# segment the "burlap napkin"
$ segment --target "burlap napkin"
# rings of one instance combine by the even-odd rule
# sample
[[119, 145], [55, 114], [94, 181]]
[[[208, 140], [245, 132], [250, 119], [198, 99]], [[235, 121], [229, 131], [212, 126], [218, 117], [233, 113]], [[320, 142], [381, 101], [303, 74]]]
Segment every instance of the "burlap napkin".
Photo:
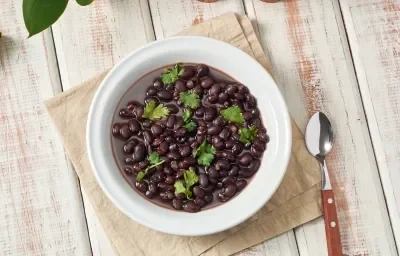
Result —
[[[293, 122], [293, 144], [291, 157], [287, 172], [282, 183], [272, 198], [260, 211], [245, 222], [229, 230], [213, 235], [198, 237], [183, 237], [165, 234], [154, 231], [132, 221], [117, 209], [106, 196], [97, 183], [89, 164], [86, 152], [85, 132], [88, 110], [94, 94], [106, 73], [104, 73], [72, 89], [58, 95], [46, 101], [45, 105], [64, 143], [65, 148], [75, 168], [81, 184], [88, 196], [115, 250], [116, 254], [123, 255], [226, 255], [234, 253], [282, 233], [311, 220], [321, 215], [320, 198], [320, 172], [318, 164], [307, 152], [302, 135], [297, 127]], [[237, 17], [231, 12], [183, 31], [180, 35], [194, 35], [211, 37], [231, 44], [239, 48], [255, 58], [269, 71], [268, 61], [263, 52], [250, 22], [247, 17]]]

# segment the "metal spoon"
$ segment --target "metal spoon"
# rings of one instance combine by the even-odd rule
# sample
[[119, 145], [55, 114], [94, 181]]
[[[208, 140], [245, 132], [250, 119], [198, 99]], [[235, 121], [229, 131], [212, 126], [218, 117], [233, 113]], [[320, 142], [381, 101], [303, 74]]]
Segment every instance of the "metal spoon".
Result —
[[333, 131], [331, 123], [324, 113], [320, 112], [316, 112], [311, 118], [307, 126], [305, 138], [306, 144], [309, 151], [320, 163], [322, 174], [322, 201], [324, 214], [326, 237], [327, 237], [328, 255], [331, 256], [342, 256], [342, 252], [340, 236], [337, 213], [334, 196], [329, 177], [329, 175], [325, 160], [326, 155], [330, 152], [333, 146]]

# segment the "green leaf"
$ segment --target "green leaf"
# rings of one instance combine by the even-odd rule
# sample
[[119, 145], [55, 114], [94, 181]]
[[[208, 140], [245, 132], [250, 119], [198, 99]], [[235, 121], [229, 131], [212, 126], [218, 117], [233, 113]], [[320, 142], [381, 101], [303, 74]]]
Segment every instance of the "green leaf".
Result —
[[141, 171], [141, 172], [138, 173], [136, 179], [138, 181], [140, 181], [144, 178], [145, 174], [145, 173]]
[[200, 100], [199, 95], [193, 92], [181, 92], [180, 94], [180, 98], [183, 103], [186, 107], [190, 107], [190, 108], [194, 109], [198, 108], [200, 104]]
[[186, 189], [186, 188], [181, 181], [176, 181], [174, 184], [175, 189], [175, 193], [177, 194], [182, 193], [186, 195], [187, 199], [190, 199], [192, 195], [192, 192], [191, 191]]
[[92, 3], [94, 0], [76, 0], [77, 3], [82, 6], [86, 6]]
[[242, 128], [239, 130], [240, 138], [239, 140], [244, 143], [247, 144], [247, 143], [251, 143], [257, 135], [258, 133], [258, 129], [255, 127], [250, 127], [248, 128]]
[[231, 106], [233, 107], [230, 107], [220, 111], [221, 115], [227, 120], [239, 125], [242, 125], [244, 122], [245, 121], [242, 114], [240, 107], [236, 106]]
[[192, 115], [191, 111], [188, 109], [184, 109], [182, 117], [183, 117], [183, 121], [186, 123], [189, 121]]
[[153, 165], [159, 163], [161, 160], [159, 154], [156, 152], [152, 152], [150, 153], [148, 158], [151, 164]]
[[29, 37], [39, 33], [47, 28], [56, 22], [65, 10], [68, 4], [68, 0], [23, 0], [23, 13], [25, 25], [29, 33]]
[[188, 189], [199, 181], [199, 179], [196, 173], [191, 169], [184, 171], [184, 179], [186, 184], [186, 188]]
[[197, 157], [198, 155], [197, 161], [199, 165], [208, 166], [209, 166], [214, 159], [216, 153], [216, 149], [210, 144], [206, 144], [208, 143], [204, 140], [203, 142], [195, 152], [194, 157]]
[[156, 106], [156, 103], [153, 101], [149, 101], [151, 102], [147, 103], [144, 109], [143, 119], [144, 118], [146, 118], [152, 120], [157, 120], [168, 116], [169, 114], [169, 109], [162, 104], [160, 104]]
[[196, 123], [193, 121], [189, 121], [191, 122], [187, 123], [184, 125], [182, 126], [185, 128], [190, 132], [192, 132], [196, 127]]
[[165, 85], [174, 83], [183, 73], [184, 72], [184, 68], [182, 64], [179, 63], [175, 65], [174, 68], [170, 69], [165, 69], [162, 75], [161, 76], [162, 80]]

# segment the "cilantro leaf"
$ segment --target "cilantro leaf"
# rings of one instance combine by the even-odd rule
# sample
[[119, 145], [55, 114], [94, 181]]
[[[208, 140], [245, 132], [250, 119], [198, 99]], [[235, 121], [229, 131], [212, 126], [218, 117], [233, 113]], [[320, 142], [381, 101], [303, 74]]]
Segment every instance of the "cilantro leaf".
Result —
[[240, 107], [236, 106], [232, 106], [230, 107], [220, 111], [221, 115], [227, 120], [239, 125], [243, 124], [245, 120], [244, 120]]
[[153, 101], [149, 101], [151, 102], [147, 103], [144, 109], [143, 118], [146, 118], [152, 120], [157, 120], [168, 116], [169, 114], [169, 109], [162, 104], [156, 105], [157, 104]]
[[147, 174], [149, 170], [159, 165], [160, 165], [165, 162], [165, 160], [161, 160], [157, 152], [151, 152], [148, 157], [148, 159], [151, 164], [151, 165], [147, 167], [144, 171], [140, 171], [137, 175], [136, 179], [137, 181], [141, 181], [145, 176]]
[[198, 155], [197, 161], [199, 165], [208, 166], [209, 166], [214, 159], [216, 152], [216, 150], [213, 145], [209, 144], [204, 140], [203, 142], [195, 152], [193, 157], [197, 157]]
[[189, 169], [184, 171], [184, 178], [186, 185], [187, 188], [189, 188], [198, 182], [199, 182], [199, 178], [198, 177], [194, 171], [193, 169]]
[[181, 92], [180, 95], [180, 99], [186, 107], [190, 107], [190, 108], [194, 109], [198, 108], [200, 104], [200, 100], [199, 95], [193, 92]]
[[151, 152], [149, 155], [148, 159], [152, 165], [159, 163], [161, 160], [159, 154], [156, 152]]
[[191, 121], [182, 126], [185, 128], [190, 132], [192, 132], [196, 127], [196, 123], [193, 121]]
[[192, 195], [190, 188], [199, 181], [199, 179], [197, 175], [192, 168], [184, 171], [184, 175], [185, 185], [180, 181], [176, 181], [174, 184], [175, 189], [175, 193], [183, 193], [186, 195], [187, 199], [190, 199]]
[[240, 138], [239, 140], [244, 143], [247, 144], [247, 143], [251, 143], [257, 135], [258, 133], [258, 129], [256, 127], [252, 127], [252, 126], [248, 128], [242, 128], [239, 130]]
[[182, 117], [183, 117], [183, 121], [186, 123], [189, 121], [192, 115], [191, 111], [188, 109], [184, 109]]
[[183, 75], [184, 69], [183, 65], [178, 63], [171, 69], [165, 69], [162, 75], [161, 76], [162, 80], [165, 85], [174, 83], [178, 78], [178, 77]]

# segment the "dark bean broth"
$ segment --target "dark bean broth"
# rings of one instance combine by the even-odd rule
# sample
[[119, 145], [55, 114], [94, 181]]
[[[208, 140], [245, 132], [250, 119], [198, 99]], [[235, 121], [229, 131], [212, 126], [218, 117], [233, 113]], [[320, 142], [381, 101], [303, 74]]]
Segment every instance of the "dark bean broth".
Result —
[[[124, 123], [126, 127], [132, 118], [136, 120], [136, 110], [131, 112], [127, 110], [129, 102], [135, 101], [144, 105], [145, 100], [147, 96], [146, 93], [150, 87], [154, 88], [153, 83], [155, 79], [159, 78], [165, 67], [151, 71], [133, 84], [123, 96], [118, 105], [113, 118], [113, 136], [111, 136], [114, 158], [123, 176], [136, 191], [147, 199], [161, 206], [171, 209], [178, 208], [180, 211], [181, 207], [171, 204], [178, 201], [189, 206], [183, 209], [186, 210], [192, 204], [199, 203], [202, 210], [211, 208], [229, 200], [239, 193], [250, 180], [259, 167], [263, 151], [265, 150], [268, 139], [263, 125], [260, 118], [257, 106], [251, 108], [251, 110], [255, 109], [251, 119], [246, 120], [245, 125], [253, 125], [258, 127], [259, 133], [257, 138], [250, 144], [245, 145], [238, 141], [238, 134], [235, 138], [231, 135], [229, 141], [239, 145], [237, 151], [241, 151], [240, 155], [233, 154], [234, 149], [225, 149], [228, 141], [222, 140], [223, 136], [220, 131], [215, 135], [212, 136], [211, 145], [215, 141], [224, 144], [224, 150], [217, 149], [217, 153], [211, 167], [205, 168], [194, 163], [190, 166], [195, 168], [197, 174], [201, 179], [207, 177], [209, 185], [204, 188], [199, 183], [192, 187], [197, 187], [192, 199], [196, 198], [195, 194], [199, 195], [206, 194], [200, 199], [186, 201], [175, 195], [173, 199], [165, 198], [167, 192], [164, 192], [164, 199], [161, 198], [160, 192], [165, 190], [174, 192], [174, 183], [170, 182], [173, 176], [175, 181], [179, 171], [187, 168], [177, 168], [177, 170], [173, 170], [173, 159], [168, 157], [173, 151], [168, 150], [168, 154], [162, 157], [166, 162], [159, 167], [152, 169], [140, 183], [146, 183], [141, 187], [137, 185], [136, 178], [137, 172], [146, 168], [144, 163], [141, 169], [138, 163], [134, 162], [134, 158], [131, 153], [127, 155], [126, 151], [131, 152], [124, 147], [130, 139], [136, 139], [138, 143], [134, 144], [142, 144], [146, 151], [150, 150], [158, 152], [159, 147], [155, 145], [144, 145], [142, 130], [152, 130], [144, 128], [146, 119], [139, 120], [140, 126], [139, 136], [136, 132], [124, 131]], [[224, 93], [231, 86], [242, 86], [233, 79], [224, 73], [216, 69], [209, 67], [208, 77], [212, 78], [215, 84], [224, 84], [228, 86], [220, 90]], [[212, 89], [201, 88], [204, 94], [200, 108], [205, 107], [217, 108], [217, 115], [221, 109], [227, 107], [218, 103], [209, 103], [208, 96]], [[184, 106], [178, 106], [175, 99], [162, 100], [158, 97], [155, 98], [166, 106], [171, 105], [179, 111], [173, 115], [181, 116]], [[197, 130], [201, 128], [199, 124], [204, 118], [198, 116], [196, 111], [193, 111], [193, 119], [198, 125], [193, 133], [186, 132], [184, 137], [192, 137], [201, 136]], [[189, 143], [187, 139], [185, 142], [172, 142], [180, 146], [190, 145], [190, 158], [196, 147], [196, 138], [193, 143]], [[234, 195], [227, 197], [218, 196], [219, 193], [233, 187], [229, 184], [234, 184], [235, 190]], [[234, 126], [231, 130], [231, 124], [227, 123], [222, 125], [220, 123], [218, 130], [228, 129], [229, 133], [233, 135]], [[210, 128], [215, 123], [217, 118], [212, 118], [212, 120], [206, 123], [208, 127], [202, 127], [207, 129], [204, 134], [213, 133]], [[245, 154], [250, 155], [251, 159], [249, 164], [244, 159], [245, 167], [239, 162]], [[196, 71], [196, 64], [185, 64], [186, 69], [192, 68]], [[228, 102], [232, 97], [235, 104], [235, 97], [241, 99], [241, 95], [232, 96], [228, 96]], [[150, 132], [156, 139], [164, 140], [165, 136], [161, 138]], [[158, 181], [159, 177], [162, 182], [156, 182], [150, 186], [152, 179]], [[222, 168], [227, 162], [230, 167], [226, 170]], [[216, 161], [220, 161], [218, 166], [219, 171], [215, 170]], [[185, 85], [189, 79], [180, 79]], [[182, 147], [176, 152], [183, 155]], [[172, 95], [179, 88], [174, 88], [171, 92]], [[195, 210], [187, 210], [190, 212], [199, 211], [200, 207]], [[161, 91], [167, 91], [165, 84]], [[183, 162], [184, 157], [180, 156], [179, 161]], [[179, 138], [172, 134], [174, 140]], [[211, 185], [211, 180], [217, 183]], [[167, 128], [163, 128], [165, 135], [165, 130], [170, 130]], [[213, 179], [215, 173], [218, 177]], [[121, 110], [125, 111], [121, 116]], [[128, 116], [123, 114], [128, 112]], [[215, 140], [214, 137], [220, 137]], [[246, 110], [242, 107], [242, 111]], [[165, 179], [169, 176], [169, 180]], [[169, 185], [166, 187], [161, 185]], [[152, 178], [154, 176], [161, 176]], [[150, 192], [152, 189], [154, 193]]]

